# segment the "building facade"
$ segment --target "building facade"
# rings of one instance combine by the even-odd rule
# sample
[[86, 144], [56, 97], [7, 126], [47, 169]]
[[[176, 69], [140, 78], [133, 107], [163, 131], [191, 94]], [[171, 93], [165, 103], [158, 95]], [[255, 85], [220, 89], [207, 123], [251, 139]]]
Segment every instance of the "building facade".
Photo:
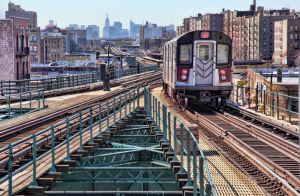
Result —
[[201, 24], [202, 26], [202, 30], [206, 30], [217, 31], [223, 32], [224, 28], [224, 14], [222, 13], [218, 14], [206, 14], [202, 16]]
[[32, 11], [27, 11], [23, 9], [22, 9], [20, 5], [16, 5], [13, 3], [9, 2], [8, 5], [8, 11], [5, 12], [6, 19], [9, 19], [13, 17], [24, 18], [30, 19], [29, 20], [31, 29], [32, 28], [36, 28], [37, 26], [37, 13]]
[[146, 24], [141, 26], [140, 33], [140, 45], [141, 49], [146, 50], [160, 50], [163, 45], [169, 40], [176, 36], [176, 33], [174, 29], [175, 28], [174, 25], [164, 26], [158, 26], [157, 24], [153, 24], [148, 22], [146, 22]]
[[41, 41], [40, 39], [41, 47], [41, 63], [44, 64], [45, 64], [61, 60], [64, 58], [64, 38], [61, 36], [42, 36]]
[[93, 25], [88, 25], [88, 27], [86, 29], [86, 34], [87, 40], [98, 40], [100, 38], [99, 35], [99, 26]]
[[30, 23], [29, 19], [11, 17], [11, 19], [4, 20], [0, 20], [0, 69], [5, 71], [0, 72], [0, 80], [11, 80], [30, 79], [30, 67], [29, 44], [29, 31]]
[[224, 16], [224, 33], [228, 35], [232, 38], [233, 42], [233, 56], [234, 60], [239, 61], [264, 61], [271, 62], [274, 51], [274, 22], [282, 20], [291, 18], [294, 16], [291, 16], [289, 10], [271, 10], [265, 11], [263, 7], [259, 7], [256, 9], [252, 4], [250, 11], [225, 11]]
[[140, 35], [140, 30], [141, 26], [140, 24], [136, 24], [132, 21], [130, 21], [130, 38], [134, 39], [138, 39]]
[[286, 64], [290, 66], [299, 66], [300, 64], [300, 18], [296, 18], [292, 19], [288, 19], [275, 22], [275, 35], [274, 54], [273, 59], [275, 64]]
[[183, 19], [183, 25], [181, 26], [177, 26], [176, 33], [177, 36], [179, 36], [185, 33], [190, 31], [201, 30], [202, 28], [202, 16], [203, 15], [199, 14], [197, 16], [186, 18]]
[[40, 45], [41, 33], [40, 28], [31, 28], [30, 31], [29, 41], [30, 53], [30, 58], [31, 64], [40, 64], [41, 62], [41, 58], [40, 60], [41, 54], [41, 49]]

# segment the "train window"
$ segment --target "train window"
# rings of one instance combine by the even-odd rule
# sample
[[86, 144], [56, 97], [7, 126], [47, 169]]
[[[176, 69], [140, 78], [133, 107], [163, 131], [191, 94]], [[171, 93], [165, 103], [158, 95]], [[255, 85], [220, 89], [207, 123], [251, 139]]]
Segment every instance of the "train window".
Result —
[[192, 62], [192, 44], [183, 44], [185, 45], [180, 45], [180, 63], [185, 64], [191, 64]]
[[198, 47], [197, 58], [204, 62], [206, 62], [210, 60], [210, 53], [209, 49], [210, 51], [209, 47], [210, 49], [209, 45], [201, 45]]
[[229, 45], [225, 44], [218, 44], [217, 47], [217, 63], [218, 65], [223, 64], [228, 64], [229, 62]]

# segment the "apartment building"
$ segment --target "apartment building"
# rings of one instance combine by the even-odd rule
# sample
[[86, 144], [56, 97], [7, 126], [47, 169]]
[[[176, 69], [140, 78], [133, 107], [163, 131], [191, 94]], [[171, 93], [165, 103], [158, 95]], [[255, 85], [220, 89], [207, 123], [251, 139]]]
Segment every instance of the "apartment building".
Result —
[[290, 11], [286, 9], [280, 10], [270, 10], [266, 11], [263, 7], [258, 7], [257, 10], [252, 6], [250, 11], [226, 11], [224, 14], [224, 32], [228, 35], [233, 39], [233, 56], [234, 60], [239, 61], [272, 61], [272, 57], [274, 52], [274, 22], [286, 19], [290, 19], [294, 17], [290, 15]]
[[274, 54], [273, 59], [275, 64], [286, 64], [290, 66], [299, 66], [300, 64], [300, 18], [295, 18], [293, 19], [289, 19], [278, 21], [275, 22], [275, 35]]
[[218, 13], [220, 14], [207, 14], [203, 15], [202, 20], [202, 30], [206, 30], [217, 31], [223, 32], [224, 30], [224, 14], [222, 13]]

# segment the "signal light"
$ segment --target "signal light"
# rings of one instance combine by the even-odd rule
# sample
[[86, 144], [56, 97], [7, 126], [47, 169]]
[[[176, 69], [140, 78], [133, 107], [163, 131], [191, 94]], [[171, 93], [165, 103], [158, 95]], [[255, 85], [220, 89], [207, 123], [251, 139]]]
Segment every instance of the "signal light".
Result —
[[204, 31], [200, 33], [200, 38], [203, 39], [209, 39], [210, 37], [210, 32]]

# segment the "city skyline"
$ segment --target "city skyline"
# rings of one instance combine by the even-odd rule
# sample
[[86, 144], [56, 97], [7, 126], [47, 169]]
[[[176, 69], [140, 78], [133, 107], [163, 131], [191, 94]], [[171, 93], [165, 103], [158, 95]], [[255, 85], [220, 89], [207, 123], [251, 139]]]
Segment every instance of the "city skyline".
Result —
[[[48, 24], [49, 20], [53, 20], [61, 27], [66, 27], [70, 24], [89, 25], [98, 25], [101, 30], [104, 26], [106, 15], [108, 14], [111, 21], [119, 21], [123, 23], [125, 29], [129, 29], [129, 24], [131, 20], [139, 24], [145, 24], [147, 21], [155, 23], [159, 25], [171, 25], [169, 24], [179, 25], [184, 17], [195, 15], [198, 13], [215, 13], [219, 12], [224, 8], [234, 10], [248, 10], [252, 0], [236, 2], [233, 0], [223, 1], [214, 6], [214, 2], [207, 2], [207, 6], [204, 6], [196, 0], [191, 0], [195, 4], [191, 3], [187, 4], [182, 1], [176, 0], [166, 0], [160, 3], [158, 0], [154, 0], [150, 2], [143, 2], [136, 0], [132, 0], [125, 3], [123, 0], [113, 0], [105, 3], [105, 5], [95, 6], [96, 0], [88, 0], [89, 3], [79, 3], [79, 0], [73, 1], [71, 6], [68, 1], [59, 2], [60, 6], [53, 4], [53, 0], [36, 1], [30, 0], [15, 0], [11, 3], [20, 4], [25, 10], [36, 11], [38, 15], [38, 26], [43, 28]], [[299, 10], [300, 8], [297, 0], [288, 0], [283, 2], [268, 0], [261, 0], [256, 2], [258, 6], [263, 6], [267, 9], [279, 9], [283, 7]], [[10, 0], [5, 0], [0, 2], [0, 18], [4, 18], [4, 14], [7, 9], [7, 4]], [[55, 16], [44, 12], [49, 10], [55, 10]], [[82, 17], [82, 10], [88, 10], [85, 12], [85, 17]], [[66, 11], [66, 8], [71, 8], [73, 12]], [[172, 6], [166, 7], [172, 2]], [[234, 3], [235, 7], [229, 6]], [[160, 6], [156, 6], [159, 2]], [[114, 5], [121, 5], [117, 7]]]

